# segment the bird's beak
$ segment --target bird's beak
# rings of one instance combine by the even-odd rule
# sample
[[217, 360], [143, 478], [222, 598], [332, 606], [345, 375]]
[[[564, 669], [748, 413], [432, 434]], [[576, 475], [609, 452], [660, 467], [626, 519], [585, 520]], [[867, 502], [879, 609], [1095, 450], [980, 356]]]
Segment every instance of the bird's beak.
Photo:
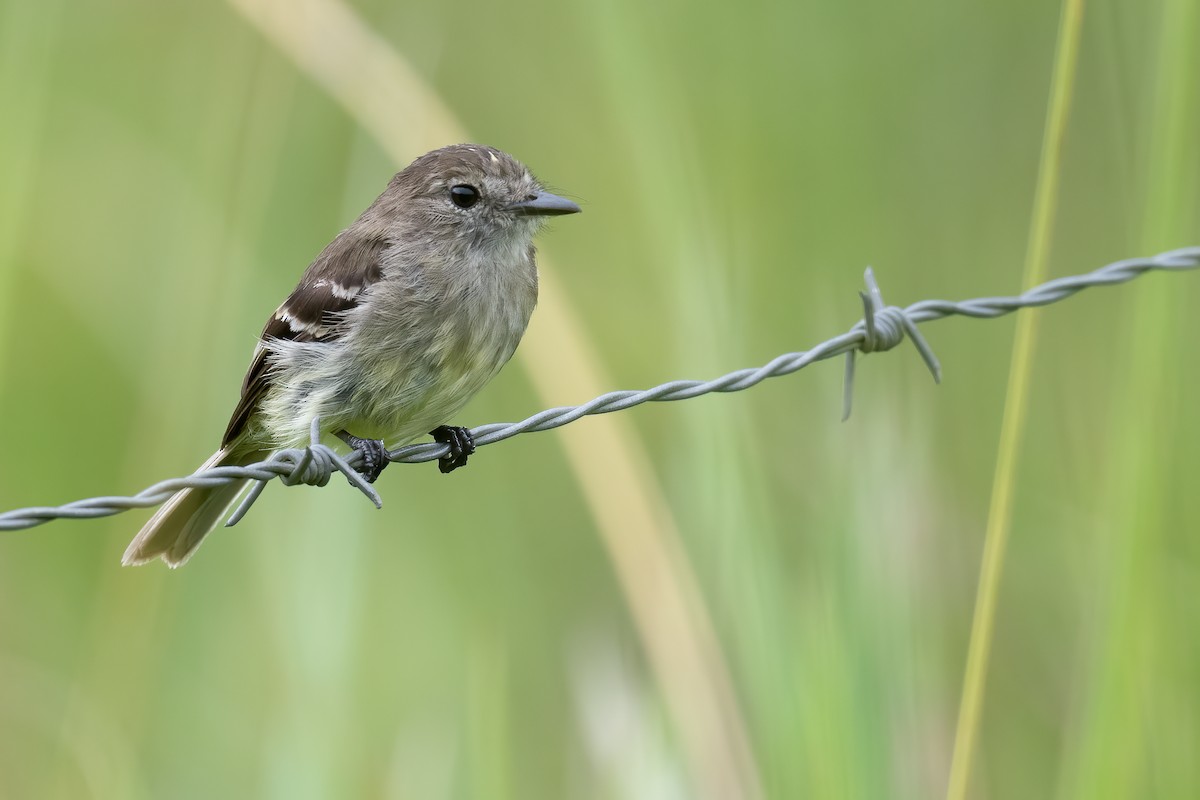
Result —
[[545, 191], [540, 191], [530, 199], [510, 205], [507, 209], [523, 215], [535, 215], [548, 216], [578, 213], [583, 211], [578, 205], [567, 199]]

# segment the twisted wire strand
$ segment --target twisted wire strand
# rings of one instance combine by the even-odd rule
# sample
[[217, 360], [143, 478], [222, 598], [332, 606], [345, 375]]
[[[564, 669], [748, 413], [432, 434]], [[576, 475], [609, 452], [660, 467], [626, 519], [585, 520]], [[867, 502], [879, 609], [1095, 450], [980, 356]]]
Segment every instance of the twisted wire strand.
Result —
[[[788, 375], [818, 361], [846, 354], [843, 419], [849, 415], [857, 353], [881, 352], [893, 348], [906, 338], [912, 341], [936, 381], [940, 381], [940, 365], [916, 324], [953, 316], [996, 318], [1023, 308], [1039, 307], [1066, 299], [1087, 288], [1125, 283], [1151, 271], [1179, 271], [1200, 268], [1200, 247], [1185, 247], [1151, 257], [1122, 260], [1083, 274], [1054, 279], [1014, 296], [987, 297], [955, 302], [935, 299], [920, 301], [903, 308], [885, 305], [871, 269], [866, 270], [867, 291], [861, 293], [865, 316], [848, 331], [804, 351], [782, 354], [760, 367], [737, 370], [711, 380], [675, 380], [648, 389], [609, 392], [581, 405], [551, 408], [514, 423], [490, 423], [471, 429], [477, 447], [498, 442], [516, 435], [560, 427], [585, 416], [615, 412], [645, 403], [684, 400], [710, 393], [743, 391], [769, 378]], [[242, 518], [270, 480], [278, 478], [286, 485], [326, 485], [334, 472], [340, 472], [377, 506], [382, 505], [379, 495], [356, 471], [362, 459], [357, 451], [344, 457], [320, 441], [320, 420], [312, 420], [310, 446], [278, 451], [264, 461], [241, 467], [229, 466], [207, 469], [185, 477], [162, 481], [132, 496], [97, 497], [51, 507], [31, 507], [0, 513], [0, 530], [27, 529], [60, 518], [96, 518], [161, 504], [181, 489], [217, 486], [244, 479], [257, 481], [226, 525], [233, 525]], [[409, 445], [387, 452], [390, 462], [416, 463], [435, 460], [449, 453], [448, 445], [434, 442]]]

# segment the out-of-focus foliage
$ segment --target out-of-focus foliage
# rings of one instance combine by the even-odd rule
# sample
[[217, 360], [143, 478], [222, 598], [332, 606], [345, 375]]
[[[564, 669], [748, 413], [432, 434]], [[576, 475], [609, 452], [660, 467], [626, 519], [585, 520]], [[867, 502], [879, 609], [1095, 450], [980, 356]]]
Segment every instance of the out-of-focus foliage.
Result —
[[[379, 481], [386, 507], [377, 513], [338, 480], [324, 490], [271, 488], [242, 525], [216, 534], [184, 570], [118, 568], [120, 553], [147, 513], [0, 535], [0, 797], [188, 797], [621, 798], [705, 796], [662, 687], [691, 678], [655, 670], [577, 481], [552, 432], [489, 447], [449, 478], [430, 467], [393, 466]], [[722, 373], [828, 337], [854, 322], [862, 266], [873, 264], [890, 302], [1018, 291], [1058, 13], [1047, 3], [910, 3], [368, 2], [351, 9], [420, 72], [476, 139], [507, 149], [587, 209], [542, 237], [562, 295], [542, 294], [542, 306], [569, 305], [618, 389]], [[0, 508], [134, 491], [197, 466], [216, 445], [262, 322], [320, 248], [379, 192], [396, 167], [330, 96], [226, 4], [0, 0]], [[945, 789], [1009, 355], [1012, 321], [950, 320], [925, 330], [946, 371], [938, 389], [906, 350], [862, 362], [854, 418], [839, 424], [839, 368], [827, 364], [742, 394], [625, 411], [644, 442], [704, 604], [693, 612], [713, 625], [765, 796], [930, 798]], [[974, 787], [980, 797], [1186, 797], [1200, 792], [1200, 414], [1198, 276], [1175, 274], [1044, 309]], [[1200, 16], [1194, 0], [1099, 0], [1088, 7], [1051, 262], [1054, 276], [1200, 241]], [[514, 364], [468, 407], [457, 424], [517, 419], [544, 404]]]

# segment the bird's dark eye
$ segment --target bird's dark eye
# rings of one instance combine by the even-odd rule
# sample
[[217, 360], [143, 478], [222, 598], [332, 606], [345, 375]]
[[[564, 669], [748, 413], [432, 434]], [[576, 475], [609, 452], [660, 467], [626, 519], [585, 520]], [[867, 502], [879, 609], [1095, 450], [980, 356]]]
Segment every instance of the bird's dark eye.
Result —
[[460, 208], [466, 209], [475, 205], [480, 198], [480, 192], [473, 186], [465, 184], [454, 185], [450, 190], [450, 196], [453, 203]]

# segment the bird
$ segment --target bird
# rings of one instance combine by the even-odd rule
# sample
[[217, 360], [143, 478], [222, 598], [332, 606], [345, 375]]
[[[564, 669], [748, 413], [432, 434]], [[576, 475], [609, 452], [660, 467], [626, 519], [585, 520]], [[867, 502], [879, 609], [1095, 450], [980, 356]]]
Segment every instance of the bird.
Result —
[[[312, 420], [319, 417], [322, 434], [333, 434], [362, 455], [362, 476], [372, 483], [387, 464], [385, 441], [400, 446], [428, 433], [451, 448], [438, 464], [444, 474], [464, 465], [475, 446], [468, 429], [446, 424], [474, 394], [490, 381], [513, 354], [524, 333], [537, 300], [538, 284], [534, 237], [549, 217], [582, 211], [577, 203], [548, 191], [521, 162], [499, 149], [477, 144], [458, 144], [430, 151], [393, 176], [377, 199], [315, 257], [295, 288], [269, 318], [261, 334], [219, 449], [199, 469], [244, 465], [262, 460], [275, 450], [306, 445]], [[222, 486], [186, 488], [172, 496], [139, 531], [123, 554], [123, 565], [138, 565], [160, 558], [173, 568], [186, 563], [209, 532], [221, 522], [247, 482], [237, 481]]]

